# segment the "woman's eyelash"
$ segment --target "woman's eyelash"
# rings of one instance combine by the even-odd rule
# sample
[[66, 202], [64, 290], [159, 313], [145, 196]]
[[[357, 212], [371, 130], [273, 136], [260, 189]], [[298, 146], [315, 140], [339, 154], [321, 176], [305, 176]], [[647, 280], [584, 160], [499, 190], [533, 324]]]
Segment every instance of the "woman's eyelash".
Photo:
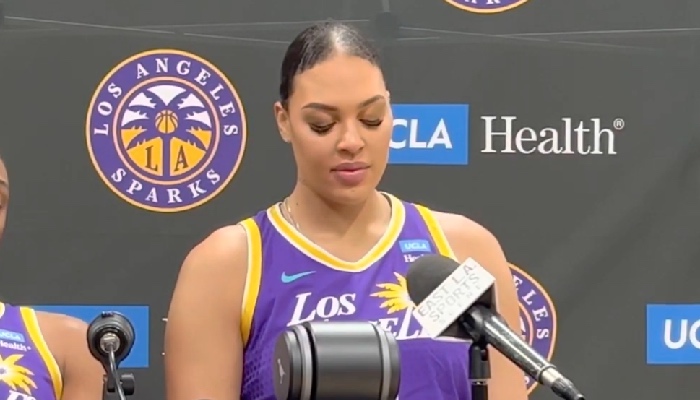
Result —
[[368, 126], [372, 127], [376, 127], [380, 126], [383, 122], [384, 121], [380, 119], [378, 120], [362, 120], [363, 123]]
[[[335, 124], [320, 125], [314, 124], [309, 124], [312, 130], [317, 133], [326, 133], [332, 129]], [[379, 119], [377, 120], [361, 120], [362, 123], [369, 127], [378, 127], [383, 123], [383, 119]]]
[[316, 132], [319, 133], [325, 133], [329, 131], [333, 126], [335, 124], [321, 125], [310, 124], [311, 129]]

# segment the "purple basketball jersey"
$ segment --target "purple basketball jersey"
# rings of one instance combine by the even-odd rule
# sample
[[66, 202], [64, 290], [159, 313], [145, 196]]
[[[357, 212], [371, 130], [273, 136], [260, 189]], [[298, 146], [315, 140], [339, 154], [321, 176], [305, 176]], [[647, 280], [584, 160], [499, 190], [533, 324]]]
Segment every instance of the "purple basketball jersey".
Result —
[[392, 203], [392, 218], [385, 234], [368, 254], [357, 262], [346, 262], [330, 254], [301, 235], [283, 217], [278, 204], [243, 222], [249, 241], [249, 268], [243, 306], [242, 333], [245, 345], [242, 400], [274, 400], [272, 361], [275, 341], [287, 327], [308, 321], [375, 321], [398, 338], [401, 361], [401, 382], [399, 396], [400, 400], [467, 400], [471, 399], [468, 381], [468, 343], [430, 340], [412, 315], [413, 307], [408, 295], [405, 277], [410, 263], [422, 255], [438, 253], [448, 256], [452, 254], [441, 230], [429, 210], [421, 206], [405, 203], [387, 194]]
[[60, 400], [62, 389], [62, 383], [59, 367], [50, 352], [42, 336], [34, 311], [28, 308], [0, 303], [0, 400]]

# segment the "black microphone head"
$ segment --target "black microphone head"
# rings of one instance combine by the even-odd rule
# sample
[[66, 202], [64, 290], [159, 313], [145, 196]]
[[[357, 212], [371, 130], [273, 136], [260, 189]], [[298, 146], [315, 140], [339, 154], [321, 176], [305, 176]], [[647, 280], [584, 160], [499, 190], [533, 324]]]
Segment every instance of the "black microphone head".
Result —
[[[426, 255], [421, 257], [410, 265], [406, 276], [407, 286], [409, 297], [413, 303], [417, 306], [425, 300], [436, 289], [444, 282], [460, 267], [459, 263], [452, 259], [441, 255]], [[461, 317], [443, 331], [439, 336], [445, 338], [474, 339], [474, 332], [465, 330], [462, 326], [463, 324], [463, 317]], [[495, 304], [494, 292], [491, 288], [481, 295], [476, 302], [490, 309]], [[468, 304], [465, 306], [465, 310], [472, 304]], [[474, 260], [470, 261], [478, 266]]]
[[429, 254], [421, 257], [409, 265], [408, 271], [406, 277], [408, 293], [410, 298], [414, 304], [419, 304], [451, 274], [459, 267], [458, 263], [452, 259], [441, 255], [433, 254]]
[[104, 364], [108, 364], [109, 353], [104, 348], [104, 340], [111, 340], [114, 344], [114, 354], [117, 365], [128, 356], [133, 347], [135, 340], [135, 332], [132, 324], [122, 313], [110, 311], [100, 313], [89, 325], [87, 331], [87, 340], [89, 349], [94, 358]]

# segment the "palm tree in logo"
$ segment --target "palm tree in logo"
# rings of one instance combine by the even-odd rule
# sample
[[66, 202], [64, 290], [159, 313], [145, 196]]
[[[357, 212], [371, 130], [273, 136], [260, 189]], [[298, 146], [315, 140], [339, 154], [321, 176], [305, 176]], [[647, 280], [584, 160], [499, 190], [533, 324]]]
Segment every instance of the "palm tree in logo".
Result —
[[[135, 96], [129, 103], [121, 121], [121, 129], [137, 129], [137, 134], [125, 144], [126, 151], [143, 146], [146, 154], [144, 164], [139, 166], [156, 172], [160, 170], [163, 177], [172, 177], [178, 175], [177, 170], [188, 165], [197, 163], [201, 159], [188, 160], [184, 147], [181, 143], [175, 150], [172, 144], [174, 138], [197, 148], [203, 153], [207, 151], [210, 141], [204, 142], [196, 133], [210, 133], [212, 129], [212, 122], [206, 107], [199, 98], [189, 91], [179, 86], [168, 84], [162, 84], [151, 87]], [[157, 155], [152, 143], [156, 140], [162, 141], [162, 152]], [[171, 165], [172, 150], [176, 152], [175, 165]], [[147, 121], [145, 124], [136, 121]]]

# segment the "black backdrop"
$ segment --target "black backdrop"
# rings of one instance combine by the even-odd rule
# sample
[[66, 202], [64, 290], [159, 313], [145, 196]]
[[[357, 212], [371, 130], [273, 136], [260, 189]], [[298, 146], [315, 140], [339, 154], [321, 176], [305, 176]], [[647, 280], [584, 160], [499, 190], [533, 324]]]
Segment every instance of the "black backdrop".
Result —
[[[398, 38], [383, 47], [392, 100], [398, 103], [467, 103], [471, 106], [469, 166], [390, 166], [382, 187], [397, 195], [441, 209], [463, 213], [485, 224], [500, 238], [510, 260], [538, 280], [549, 293], [558, 311], [558, 333], [554, 359], [592, 399], [614, 397], [645, 399], [691, 396], [699, 390], [690, 368], [645, 366], [644, 304], [658, 302], [693, 302], [694, 282], [700, 281], [696, 240], [700, 232], [697, 114], [698, 66], [695, 54], [700, 7], [689, 1], [622, 0], [614, 2], [572, 2], [533, 0], [504, 13], [473, 14], [437, 0], [407, 0], [390, 4], [403, 24]], [[287, 41], [311, 19], [349, 19], [368, 32], [381, 8], [358, 1], [333, 2], [296, 0], [291, 2], [202, 0], [195, 2], [152, 0], [148, 6], [138, 1], [7, 1], [5, 22], [0, 31], [0, 100], [2, 116], [1, 148], [12, 177], [13, 197], [6, 240], [2, 245], [2, 295], [25, 304], [142, 305], [150, 307], [150, 337], [140, 339], [150, 355], [149, 367], [136, 369], [139, 399], [162, 398], [162, 322], [179, 265], [187, 251], [213, 229], [237, 220], [282, 197], [292, 188], [293, 171], [283, 167], [269, 174], [269, 165], [292, 165], [291, 153], [278, 138], [270, 110], [276, 94], [278, 67]], [[115, 64], [141, 51], [165, 48], [185, 50], [210, 60], [230, 78], [242, 99], [248, 121], [248, 145], [240, 171], [222, 194], [199, 208], [174, 214], [148, 212], [129, 205], [110, 192], [95, 173], [85, 146], [85, 115], [91, 96], [101, 79]], [[615, 154], [588, 155], [483, 153], [487, 117], [517, 116], [517, 127], [561, 127], [563, 117], [585, 122], [598, 117], [606, 128], [622, 118], [625, 127], [615, 131]], [[532, 398], [547, 398], [550, 394], [537, 389]], [[118, 285], [129, 285], [128, 295]]]

